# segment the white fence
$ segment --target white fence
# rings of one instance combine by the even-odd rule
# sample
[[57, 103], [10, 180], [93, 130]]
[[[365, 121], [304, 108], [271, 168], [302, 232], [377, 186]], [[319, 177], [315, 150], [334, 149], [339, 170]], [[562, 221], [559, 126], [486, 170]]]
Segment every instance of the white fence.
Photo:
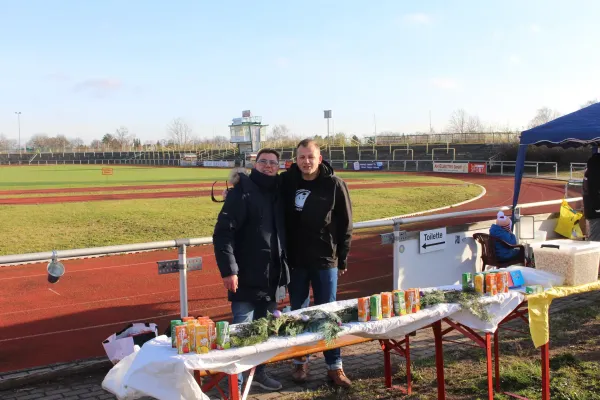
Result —
[[[473, 257], [475, 247], [473, 243], [464, 243], [461, 239], [466, 237], [463, 232], [452, 252], [429, 253], [429, 259], [419, 256], [418, 247], [419, 243], [411, 242], [404, 242], [401, 228], [405, 225], [426, 222], [439, 222], [440, 226], [445, 226], [449, 218], [472, 216], [511, 210], [511, 207], [506, 206], [449, 213], [392, 219], [357, 223], [353, 225], [355, 230], [388, 227], [393, 227], [393, 250], [394, 288], [405, 288], [409, 285], [423, 286], [425, 277], [427, 277], [428, 287], [452, 282], [457, 279], [457, 273], [467, 268], [474, 268], [477, 256]], [[178, 248], [178, 264], [180, 284], [180, 302], [181, 316], [185, 317], [188, 313], [187, 290], [187, 261], [186, 250], [188, 246], [212, 244], [212, 237], [181, 239], [166, 241], [102, 247], [0, 256], [0, 266], [31, 262], [51, 260], [54, 255], [57, 259], [73, 258], [163, 249]], [[517, 232], [520, 232], [520, 211], [524, 209], [552, 205], [560, 205], [562, 200], [544, 201], [518, 205], [515, 211]], [[571, 198], [569, 202], [581, 201], [581, 198]], [[406, 257], [412, 255], [410, 259]]]

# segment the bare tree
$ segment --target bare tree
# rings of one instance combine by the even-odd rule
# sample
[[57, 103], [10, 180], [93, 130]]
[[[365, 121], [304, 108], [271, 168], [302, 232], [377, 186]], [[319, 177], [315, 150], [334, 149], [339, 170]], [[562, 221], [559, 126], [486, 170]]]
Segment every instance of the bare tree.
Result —
[[290, 137], [290, 132], [286, 125], [285, 125], [279, 124], [281, 125], [276, 125], [272, 128], [271, 133], [271, 140], [288, 140]]
[[17, 147], [17, 141], [13, 139], [10, 139], [3, 134], [0, 134], [0, 152], [2, 151], [7, 152], [12, 150], [13, 148]]
[[484, 129], [483, 124], [478, 116], [474, 115], [475, 116], [469, 116], [468, 119], [466, 127], [466, 132], [469, 133], [479, 133], [483, 132]]
[[78, 138], [70, 139], [69, 141], [72, 148], [73, 149], [80, 149], [85, 147], [85, 145], [84, 141], [80, 138], [76, 137]]
[[184, 149], [190, 143], [192, 139], [192, 130], [188, 124], [181, 118], [174, 118], [168, 126], [167, 130], [169, 137], [175, 146], [180, 150]]
[[453, 112], [448, 123], [448, 127], [447, 128], [448, 132], [453, 133], [467, 133], [468, 121], [469, 117], [464, 109], [459, 109]]
[[128, 146], [131, 144], [132, 138], [127, 127], [123, 126], [122, 126], [115, 130], [114, 138], [119, 145], [121, 150], [123, 150]]
[[599, 102], [597, 98], [594, 98], [594, 99], [586, 101], [580, 108], [585, 108], [591, 105], [595, 104]]
[[528, 126], [530, 129], [544, 124], [553, 120], [561, 116], [559, 112], [551, 109], [547, 107], [543, 107], [538, 109], [536, 114], [534, 118], [530, 122]]

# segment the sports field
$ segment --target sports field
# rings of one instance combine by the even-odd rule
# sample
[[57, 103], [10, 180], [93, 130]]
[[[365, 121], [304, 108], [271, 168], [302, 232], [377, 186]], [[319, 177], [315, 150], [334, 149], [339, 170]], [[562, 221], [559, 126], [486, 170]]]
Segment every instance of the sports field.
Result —
[[[210, 236], [221, 205], [210, 200], [210, 186], [217, 180], [217, 194], [224, 188], [229, 169], [112, 166], [113, 175], [102, 175], [102, 166], [37, 166], [33, 167], [0, 167], [0, 220], [12, 229], [0, 230], [1, 255], [165, 240], [177, 238]], [[410, 213], [449, 205], [468, 200], [481, 194], [482, 188], [453, 178], [377, 172], [342, 172], [338, 174], [347, 181], [351, 192], [355, 222]]]

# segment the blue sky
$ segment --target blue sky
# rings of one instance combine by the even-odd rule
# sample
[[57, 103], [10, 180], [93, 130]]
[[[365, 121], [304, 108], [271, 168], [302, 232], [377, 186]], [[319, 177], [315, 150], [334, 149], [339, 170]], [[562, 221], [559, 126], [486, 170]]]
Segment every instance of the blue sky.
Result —
[[443, 131], [453, 110], [463, 108], [489, 124], [522, 128], [534, 116], [536, 109], [546, 105], [563, 113], [574, 111], [587, 100], [600, 97], [600, 37], [597, 33], [598, 1], [387, 1], [313, 0], [291, 1], [181, 1], [136, 0], [120, 1], [0, 0], [0, 133], [17, 138], [16, 110], [22, 112], [22, 139], [36, 133], [82, 138], [88, 142], [123, 125], [143, 141], [166, 138], [165, 127], [175, 117], [185, 118], [197, 136], [228, 135], [228, 123], [248, 108], [270, 125], [285, 124], [299, 137], [327, 132], [322, 110], [332, 108], [335, 130], [361, 136], [373, 134], [375, 114], [378, 131], [415, 132], [429, 129], [429, 110], [435, 131]]

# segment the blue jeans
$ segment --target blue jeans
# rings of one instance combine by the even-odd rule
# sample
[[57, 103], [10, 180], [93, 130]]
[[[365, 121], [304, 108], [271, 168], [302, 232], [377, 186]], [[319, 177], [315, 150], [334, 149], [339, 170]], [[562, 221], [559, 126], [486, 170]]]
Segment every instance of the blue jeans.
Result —
[[[292, 310], [297, 310], [303, 308], [308, 307], [310, 300], [309, 288], [312, 286], [314, 298], [314, 305], [320, 305], [336, 301], [338, 274], [338, 268], [327, 269], [295, 268], [291, 270], [290, 283], [288, 287]], [[338, 348], [323, 352], [329, 370], [336, 370], [342, 368], [341, 350]], [[294, 360], [297, 365], [301, 361]]]
[[[276, 302], [237, 302], [233, 301], [231, 305], [233, 317], [233, 324], [247, 323], [267, 316], [267, 312], [273, 312], [277, 306]], [[241, 391], [244, 379], [241, 372], [238, 376], [238, 386]], [[263, 371], [265, 365], [260, 365], [256, 367], [255, 374]]]

